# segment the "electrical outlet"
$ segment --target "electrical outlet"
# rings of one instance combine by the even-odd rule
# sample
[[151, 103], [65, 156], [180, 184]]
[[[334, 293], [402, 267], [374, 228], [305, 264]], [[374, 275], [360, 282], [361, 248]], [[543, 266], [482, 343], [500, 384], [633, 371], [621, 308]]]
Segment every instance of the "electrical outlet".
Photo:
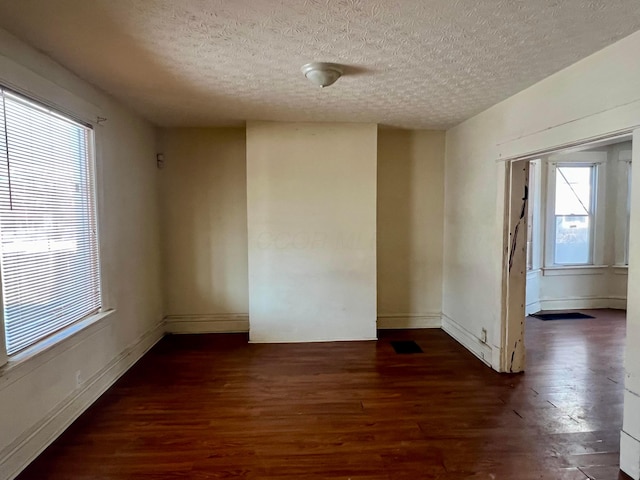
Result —
[[481, 333], [481, 342], [486, 344], [487, 342], [487, 330], [484, 328], [482, 328]]
[[76, 387], [80, 387], [83, 381], [82, 374], [80, 370], [79, 370], [77, 371], [76, 372]]

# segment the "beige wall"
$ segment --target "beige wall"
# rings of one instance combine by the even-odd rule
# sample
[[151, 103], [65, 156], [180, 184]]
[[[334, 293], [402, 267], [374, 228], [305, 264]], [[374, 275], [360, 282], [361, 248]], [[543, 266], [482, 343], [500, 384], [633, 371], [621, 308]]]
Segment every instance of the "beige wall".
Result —
[[249, 260], [250, 335], [252, 342], [287, 342], [372, 339], [376, 337], [376, 176], [377, 125], [372, 124], [297, 123], [251, 122], [247, 125], [247, 173]]
[[[637, 86], [640, 82], [640, 65], [637, 61], [637, 53], [640, 49], [640, 33], [636, 33], [552, 76], [448, 131], [446, 140], [443, 327], [478, 356], [487, 351], [494, 368], [499, 369], [501, 356], [502, 276], [503, 270], [505, 187], [506, 167], [500, 160], [595, 137], [603, 134], [632, 128], [640, 124], [640, 97]], [[623, 468], [637, 479], [640, 475], [640, 381], [640, 296], [629, 295], [628, 302], [625, 414], [621, 461]], [[629, 288], [630, 293], [640, 288], [640, 270], [635, 263], [640, 256], [640, 187], [634, 174], [632, 206]], [[488, 346], [480, 341], [482, 327], [488, 330]], [[638, 160], [638, 149], [634, 149], [634, 157]]]
[[98, 114], [108, 120], [95, 128], [97, 156], [98, 219], [105, 308], [116, 309], [113, 313], [38, 355], [17, 363], [11, 361], [0, 373], [0, 403], [3, 412], [0, 416], [0, 478], [11, 478], [30, 461], [154, 343], [163, 335], [160, 277], [160, 261], [157, 198], [157, 170], [155, 164], [156, 137], [152, 126], [52, 61], [0, 29], [0, 82], [94, 123]]
[[442, 260], [444, 188], [444, 132], [430, 131], [378, 130], [378, 148], [377, 253], [378, 309], [379, 325], [384, 327], [401, 326], [426, 326], [439, 323], [442, 299]]
[[[178, 332], [195, 332], [248, 329], [248, 299], [245, 129], [183, 129], [160, 130], [160, 151], [165, 155], [165, 168], [161, 171], [165, 281], [165, 303], [169, 329]], [[379, 326], [386, 328], [413, 326], [439, 326], [442, 290], [442, 268], [444, 132], [424, 131], [378, 130], [377, 269]]]
[[246, 316], [248, 312], [246, 175], [245, 128], [211, 128], [207, 129], [164, 129], [160, 131], [160, 149], [164, 155], [165, 166], [161, 173], [161, 196], [163, 244], [165, 311], [171, 321], [193, 322], [208, 323], [211, 330], [216, 320], [228, 321], [228, 314]]

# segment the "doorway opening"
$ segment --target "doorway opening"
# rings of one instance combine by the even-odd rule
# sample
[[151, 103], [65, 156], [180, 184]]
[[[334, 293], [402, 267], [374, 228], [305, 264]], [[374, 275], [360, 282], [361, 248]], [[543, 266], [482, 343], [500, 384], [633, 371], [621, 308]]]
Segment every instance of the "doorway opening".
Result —
[[[559, 332], [582, 325], [575, 317], [620, 318], [614, 311], [626, 311], [632, 160], [632, 135], [628, 134], [568, 148], [549, 151], [509, 162], [507, 166], [506, 211], [508, 230], [504, 231], [508, 253], [505, 259], [504, 310], [502, 370], [509, 372], [519, 372], [525, 370], [525, 335], [527, 323], [541, 322], [549, 324], [562, 321], [563, 326], [537, 326]], [[550, 313], [583, 314], [552, 316], [552, 322], [545, 318], [533, 319], [528, 315]]]

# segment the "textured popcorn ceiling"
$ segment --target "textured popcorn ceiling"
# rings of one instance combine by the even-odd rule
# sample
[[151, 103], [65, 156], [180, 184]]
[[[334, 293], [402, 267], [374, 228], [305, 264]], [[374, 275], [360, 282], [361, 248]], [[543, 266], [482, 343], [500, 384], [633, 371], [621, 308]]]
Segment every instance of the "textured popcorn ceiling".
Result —
[[[0, 0], [0, 25], [111, 94], [160, 126], [235, 125], [247, 120], [375, 122], [400, 128], [448, 128], [640, 28], [640, 3], [636, 0], [185, 0]], [[311, 61], [332, 61], [352, 66], [348, 75], [324, 91], [314, 87], [300, 74], [300, 66]]]

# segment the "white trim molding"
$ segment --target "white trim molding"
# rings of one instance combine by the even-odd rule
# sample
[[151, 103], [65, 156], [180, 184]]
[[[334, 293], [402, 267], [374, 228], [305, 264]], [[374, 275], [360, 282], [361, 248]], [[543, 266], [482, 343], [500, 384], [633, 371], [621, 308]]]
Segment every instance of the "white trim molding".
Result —
[[627, 308], [627, 297], [625, 296], [611, 296], [610, 295], [609, 300], [608, 308], [612, 309], [621, 310], [626, 310]]
[[155, 345], [164, 335], [164, 323], [160, 322], [123, 351], [96, 374], [83, 384], [83, 388], [72, 393], [51, 412], [45, 416], [31, 428], [26, 431], [0, 452], [0, 471], [7, 475], [3, 478], [13, 479], [65, 430], [114, 383]]
[[525, 316], [531, 315], [531, 314], [540, 312], [543, 309], [540, 301], [535, 301], [525, 305]]
[[540, 299], [540, 310], [544, 311], [551, 310], [590, 309], [606, 308], [619, 309], [623, 310], [626, 309], [626, 297], [619, 296], [615, 296], [598, 297], [595, 296], [591, 297], [566, 297], [555, 299]]
[[492, 346], [483, 341], [464, 327], [443, 313], [442, 316], [442, 329], [450, 336], [486, 364], [487, 366], [492, 367], [493, 357]]
[[606, 265], [576, 265], [574, 266], [552, 266], [542, 268], [543, 276], [562, 276], [585, 275], [604, 275], [609, 267]]
[[228, 313], [223, 314], [200, 314], [168, 315], [165, 319], [165, 332], [173, 334], [192, 334], [215, 333], [244, 333], [249, 331], [249, 315], [246, 313]]
[[526, 280], [525, 316], [532, 313], [536, 313], [541, 310], [540, 300], [539, 296], [540, 292], [540, 285], [542, 274], [542, 270], [540, 268], [527, 271]]
[[10, 357], [8, 363], [0, 369], [0, 389], [30, 373], [64, 352], [74, 347], [84, 340], [110, 325], [112, 320], [112, 316], [116, 311], [111, 309], [97, 314], [70, 325], [42, 341]]
[[377, 329], [415, 329], [438, 328], [442, 328], [442, 316], [440, 312], [431, 312], [433, 313], [415, 314], [402, 313], [394, 314], [379, 314], [377, 318]]
[[20, 64], [5, 55], [0, 55], [0, 83], [17, 92], [45, 104], [86, 123], [95, 124], [98, 117], [104, 117], [103, 109], [91, 103], [47, 78]]
[[620, 468], [634, 480], [640, 480], [640, 441], [623, 430], [621, 431], [620, 448]]
[[629, 271], [628, 265], [615, 265], [611, 266], [613, 274], [618, 275], [628, 275], [628, 269]]

